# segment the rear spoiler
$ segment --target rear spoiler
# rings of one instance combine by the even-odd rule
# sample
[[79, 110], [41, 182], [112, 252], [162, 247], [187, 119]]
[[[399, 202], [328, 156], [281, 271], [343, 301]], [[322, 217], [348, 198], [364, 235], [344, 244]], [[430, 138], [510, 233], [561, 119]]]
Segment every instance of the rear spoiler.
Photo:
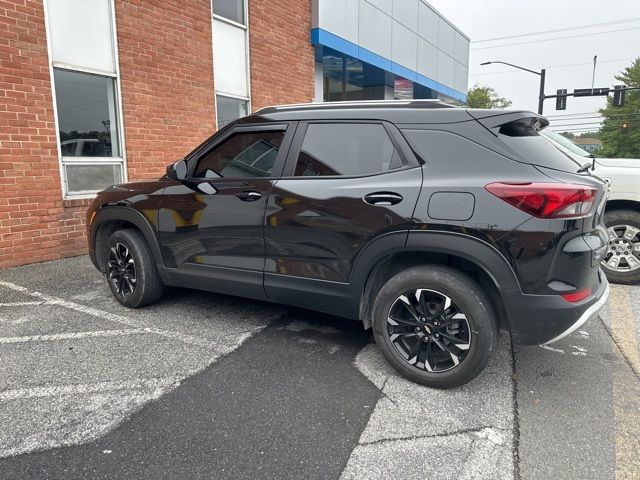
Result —
[[488, 110], [466, 109], [467, 113], [496, 137], [500, 132], [501, 128], [508, 125], [514, 128], [523, 127], [538, 131], [548, 126], [549, 122], [547, 118], [529, 111], [513, 111], [501, 112]]

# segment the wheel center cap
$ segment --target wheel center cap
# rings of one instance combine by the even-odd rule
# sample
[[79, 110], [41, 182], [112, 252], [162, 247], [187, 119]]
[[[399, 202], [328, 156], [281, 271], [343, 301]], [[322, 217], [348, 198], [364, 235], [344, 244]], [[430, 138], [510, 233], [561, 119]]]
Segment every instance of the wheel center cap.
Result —
[[429, 326], [425, 325], [424, 327], [425, 333], [430, 334], [432, 333], [432, 331]]

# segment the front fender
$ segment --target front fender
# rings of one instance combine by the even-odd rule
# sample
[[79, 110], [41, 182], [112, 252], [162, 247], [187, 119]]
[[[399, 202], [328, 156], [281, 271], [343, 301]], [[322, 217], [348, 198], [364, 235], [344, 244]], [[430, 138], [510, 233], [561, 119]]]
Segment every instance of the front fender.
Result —
[[149, 247], [161, 277], [165, 280], [164, 264], [155, 230], [155, 218], [157, 218], [157, 211], [147, 216], [141, 212], [130, 207], [124, 206], [106, 206], [97, 211], [93, 219], [90, 230], [89, 243], [89, 250], [92, 262], [100, 269], [100, 263], [95, 251], [97, 236], [100, 227], [111, 221], [122, 221], [133, 225], [142, 233]]

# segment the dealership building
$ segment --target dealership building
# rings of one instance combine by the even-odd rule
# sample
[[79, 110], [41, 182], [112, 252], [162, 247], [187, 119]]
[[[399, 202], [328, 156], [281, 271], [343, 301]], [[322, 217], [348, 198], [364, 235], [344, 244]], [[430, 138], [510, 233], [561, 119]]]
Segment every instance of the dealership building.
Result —
[[422, 98], [461, 103], [466, 99], [470, 39], [423, 0], [5, 0], [0, 3], [0, 268], [86, 253], [84, 214], [96, 191], [118, 182], [160, 177], [168, 164], [185, 155], [219, 128], [241, 116], [270, 105], [287, 103]]

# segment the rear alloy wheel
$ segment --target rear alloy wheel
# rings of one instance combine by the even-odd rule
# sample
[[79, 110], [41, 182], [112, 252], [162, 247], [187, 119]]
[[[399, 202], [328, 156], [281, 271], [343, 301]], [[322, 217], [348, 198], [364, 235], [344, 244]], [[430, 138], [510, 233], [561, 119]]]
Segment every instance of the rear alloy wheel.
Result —
[[461, 385], [475, 378], [483, 369], [495, 348], [497, 340], [497, 328], [492, 307], [486, 294], [476, 282], [466, 275], [451, 268], [437, 265], [425, 265], [410, 268], [395, 275], [378, 292], [373, 308], [372, 324], [376, 341], [386, 358], [399, 373], [412, 381], [434, 388], [449, 388]]
[[612, 282], [627, 284], [640, 283], [640, 214], [630, 210], [615, 210], [605, 213], [605, 222], [609, 239], [608, 251], [601, 265], [607, 276]]
[[392, 306], [387, 321], [387, 330], [390, 340], [400, 355], [410, 364], [430, 372], [443, 372], [459, 366], [465, 360], [471, 344], [471, 332], [466, 316], [456, 304], [447, 295], [433, 290], [423, 289], [413, 289], [399, 296]]

